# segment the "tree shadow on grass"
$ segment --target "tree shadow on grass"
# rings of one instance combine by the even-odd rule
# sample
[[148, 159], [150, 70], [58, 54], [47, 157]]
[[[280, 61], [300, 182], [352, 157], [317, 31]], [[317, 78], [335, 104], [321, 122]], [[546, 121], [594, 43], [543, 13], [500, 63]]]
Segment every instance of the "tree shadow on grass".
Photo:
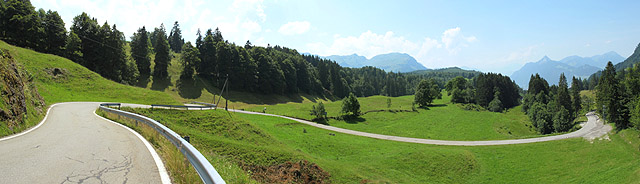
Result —
[[171, 85], [171, 82], [169, 78], [157, 78], [157, 80], [154, 76], [151, 88], [153, 90], [160, 91], [164, 91], [167, 87]]
[[428, 107], [443, 107], [448, 105], [445, 104], [430, 104], [432, 105], [428, 105]]
[[430, 108], [439, 107], [444, 107], [448, 105], [444, 104], [430, 104], [430, 105], [418, 107], [419, 109], [430, 110]]
[[325, 125], [329, 125], [328, 120], [328, 118], [315, 118], [312, 120], [311, 121], [316, 123]]
[[183, 98], [188, 99], [195, 99], [199, 98], [202, 94], [202, 90], [204, 87], [197, 82], [195, 80], [193, 77], [185, 76], [180, 76], [180, 77], [176, 83], [176, 86], [178, 90], [179, 95]]
[[347, 115], [343, 116], [342, 118], [346, 123], [351, 124], [356, 124], [361, 123], [366, 121], [366, 119], [359, 116]]
[[150, 80], [150, 76], [148, 75], [140, 75], [138, 79], [138, 81], [135, 85], [135, 86], [143, 88], [146, 88], [147, 87]]
[[[224, 92], [223, 97], [231, 102], [241, 102], [249, 104], [264, 105], [271, 105], [290, 102], [301, 103], [305, 100], [305, 98], [312, 102], [316, 103], [318, 99], [327, 100], [331, 100], [321, 95], [317, 96], [303, 93], [295, 94], [261, 94], [260, 91], [252, 92], [238, 91], [232, 87], [238, 84], [231, 84], [234, 82], [229, 81], [231, 86], [230, 90]], [[221, 90], [222, 86], [217, 86], [218, 84], [214, 76], [198, 75], [194, 77], [195, 83], [200, 86], [200, 89], [204, 89], [208, 92], [215, 95], [220, 95]]]

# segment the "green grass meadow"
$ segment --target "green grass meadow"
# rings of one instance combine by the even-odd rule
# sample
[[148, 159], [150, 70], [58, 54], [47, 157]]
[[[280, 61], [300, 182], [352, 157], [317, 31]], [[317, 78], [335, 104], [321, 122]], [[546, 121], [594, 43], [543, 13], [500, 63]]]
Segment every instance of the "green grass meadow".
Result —
[[[41, 95], [45, 100], [47, 104], [72, 101], [94, 101], [150, 104], [154, 103], [169, 104], [178, 104], [178, 102], [165, 93], [137, 87], [128, 86], [103, 78], [98, 74], [89, 70], [84, 67], [65, 58], [49, 54], [40, 53], [35, 51], [9, 45], [6, 42], [0, 41], [0, 48], [9, 50], [19, 63], [23, 65], [26, 69], [33, 77]], [[57, 67], [63, 71], [63, 75], [53, 76], [46, 71]]]
[[638, 132], [634, 130], [626, 130], [609, 136], [612, 140], [597, 140], [591, 142], [578, 138], [548, 142], [514, 145], [469, 147], [428, 145], [381, 140], [333, 132], [306, 125], [282, 118], [226, 112], [221, 110], [197, 111], [134, 109], [134, 111], [158, 120], [182, 135], [190, 135], [192, 142], [212, 163], [230, 183], [254, 182], [249, 175], [240, 165], [273, 165], [287, 161], [306, 160], [317, 164], [331, 175], [330, 179], [332, 183], [523, 183], [637, 183], [640, 178], [640, 162]]
[[[501, 113], [482, 111], [465, 110], [458, 105], [450, 103], [450, 97], [443, 91], [443, 99], [436, 99], [431, 107], [423, 108], [417, 108], [417, 112], [392, 111], [397, 110], [411, 111], [414, 97], [410, 96], [393, 97], [375, 96], [358, 98], [362, 112], [378, 110], [387, 110], [378, 112], [369, 112], [356, 119], [348, 120], [340, 120], [332, 119], [328, 120], [328, 125], [359, 131], [389, 135], [419, 138], [450, 140], [495, 140], [534, 137], [539, 136], [533, 128], [527, 116], [522, 111], [520, 106], [509, 109], [505, 112]], [[261, 112], [266, 106], [265, 112], [310, 120], [314, 118], [310, 114], [310, 110], [315, 103], [305, 102], [307, 103], [291, 103], [272, 105], [256, 106], [246, 110]], [[340, 115], [342, 101], [323, 101], [329, 117], [336, 117]], [[387, 108], [387, 99], [391, 99], [391, 107]]]

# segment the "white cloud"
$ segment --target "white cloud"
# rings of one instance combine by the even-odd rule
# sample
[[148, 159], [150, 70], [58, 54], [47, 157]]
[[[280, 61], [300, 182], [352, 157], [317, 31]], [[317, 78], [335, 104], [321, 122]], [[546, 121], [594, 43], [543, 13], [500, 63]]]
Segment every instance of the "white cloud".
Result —
[[267, 17], [265, 13], [264, 14], [264, 9], [263, 0], [234, 0], [234, 1], [229, 9], [232, 12], [234, 12], [241, 15], [250, 15], [251, 20], [252, 19], [257, 17], [261, 22], [265, 22]]
[[325, 44], [319, 43], [308, 44], [312, 51], [327, 55], [346, 55], [356, 53], [369, 58], [379, 54], [393, 52], [405, 52], [409, 50], [414, 50], [419, 47], [417, 44], [410, 41], [401, 36], [395, 36], [393, 32], [389, 31], [382, 35], [367, 31], [356, 37], [352, 36], [342, 37], [338, 35], [334, 35], [334, 41], [332, 45], [327, 47]]
[[451, 65], [453, 61], [458, 60], [458, 54], [463, 48], [468, 47], [472, 43], [477, 41], [476, 36], [464, 36], [461, 32], [461, 28], [458, 27], [446, 30], [442, 34], [440, 39], [434, 39], [429, 37], [425, 37], [421, 40], [417, 41], [411, 41], [402, 36], [399, 36], [390, 31], [383, 34], [377, 34], [371, 31], [367, 31], [357, 36], [346, 36], [334, 35], [334, 39], [332, 45], [327, 45], [323, 43], [313, 43], [307, 44], [308, 51], [312, 53], [326, 56], [329, 55], [347, 55], [355, 53], [370, 58], [376, 55], [394, 52], [406, 53], [415, 57], [417, 61], [430, 68], [446, 67]]
[[461, 34], [461, 29], [458, 27], [450, 29], [449, 29], [443, 32], [442, 39], [441, 37], [442, 42], [445, 46], [445, 48], [451, 53], [449, 54], [454, 54], [458, 53], [461, 49], [463, 47], [468, 47], [468, 44], [477, 40], [475, 36], [465, 37], [465, 36]]
[[248, 21], [243, 22], [241, 27], [246, 30], [252, 32], [260, 32], [261, 30], [261, 26], [257, 23], [254, 21], [252, 21], [248, 20]]
[[310, 23], [307, 21], [296, 21], [292, 22], [289, 22], [283, 25], [279, 28], [278, 32], [284, 35], [297, 35], [302, 34], [306, 32], [310, 29]]

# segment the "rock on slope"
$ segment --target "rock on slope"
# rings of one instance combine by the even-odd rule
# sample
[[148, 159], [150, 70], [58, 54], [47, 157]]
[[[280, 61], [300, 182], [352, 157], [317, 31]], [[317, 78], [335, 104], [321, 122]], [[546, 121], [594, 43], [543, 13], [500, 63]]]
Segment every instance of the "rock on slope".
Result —
[[28, 119], [39, 119], [31, 116], [39, 116], [43, 114], [45, 104], [43, 99], [40, 95], [35, 85], [32, 81], [32, 76], [18, 64], [7, 50], [0, 49], [0, 92], [1, 96], [0, 101], [0, 136], [11, 134], [26, 129], [29, 125]]

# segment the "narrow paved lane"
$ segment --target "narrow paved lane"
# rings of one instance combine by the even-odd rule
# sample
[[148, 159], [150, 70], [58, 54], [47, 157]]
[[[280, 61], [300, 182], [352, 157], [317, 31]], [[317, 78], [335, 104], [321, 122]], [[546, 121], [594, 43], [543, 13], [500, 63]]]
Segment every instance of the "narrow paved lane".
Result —
[[93, 113], [100, 103], [91, 102], [83, 103], [66, 103], [58, 104], [52, 107], [45, 122], [41, 126], [26, 134], [9, 139], [0, 141], [0, 173], [1, 183], [161, 183], [159, 170], [150, 152], [142, 141], [127, 129], [98, 117]]
[[237, 110], [231, 110], [240, 113], [261, 115], [278, 117], [288, 119], [312, 126], [324, 129], [342, 133], [373, 138], [403, 142], [417, 143], [424, 144], [443, 145], [466, 146], [476, 146], [499, 145], [518, 144], [540, 142], [557, 140], [580, 137], [589, 137], [590, 140], [594, 136], [598, 137], [607, 134], [612, 128], [608, 125], [603, 125], [603, 123], [592, 111], [586, 115], [588, 120], [581, 129], [566, 134], [533, 138], [523, 139], [500, 140], [478, 141], [462, 141], [440, 140], [427, 139], [404, 137], [377, 134], [352, 130], [330, 126], [304, 120], [278, 115], [247, 111]]
[[[358, 131], [335, 127], [299, 119], [278, 115], [257, 112], [229, 109], [231, 111], [240, 113], [260, 115], [271, 116], [278, 117], [295, 121], [315, 127], [337, 132], [354, 135], [380, 139], [404, 142], [424, 144], [441, 145], [466, 146], [479, 146], [500, 145], [519, 144], [541, 142], [574, 138], [583, 137], [589, 140], [605, 135], [611, 131], [611, 126], [603, 124], [602, 120], [597, 117], [593, 111], [586, 114], [588, 121], [584, 124], [582, 128], [576, 131], [560, 135], [548, 136], [533, 138], [520, 139], [500, 140], [474, 141], [463, 141], [441, 140], [428, 139], [404, 137], [378, 134]], [[148, 105], [132, 104], [121, 104], [125, 106], [137, 108], [152, 108]], [[188, 110], [209, 110], [207, 109], [193, 108]], [[197, 106], [197, 104], [187, 104], [190, 105]]]

